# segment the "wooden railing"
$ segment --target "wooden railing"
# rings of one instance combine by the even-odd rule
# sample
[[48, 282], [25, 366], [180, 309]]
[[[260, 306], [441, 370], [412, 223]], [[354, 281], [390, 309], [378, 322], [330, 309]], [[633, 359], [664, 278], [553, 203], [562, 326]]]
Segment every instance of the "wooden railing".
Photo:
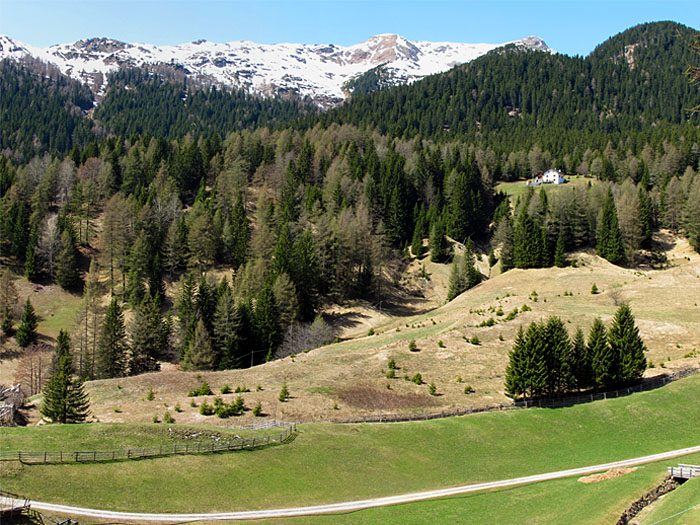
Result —
[[250, 438], [244, 438], [208, 443], [204, 442], [182, 443], [150, 447], [103, 451], [0, 451], [0, 461], [19, 461], [26, 464], [43, 464], [76, 463], [118, 461], [159, 457], [175, 455], [201, 454], [253, 449], [286, 443], [296, 432], [296, 425], [292, 423], [289, 427], [278, 433], [272, 433], [265, 436]]

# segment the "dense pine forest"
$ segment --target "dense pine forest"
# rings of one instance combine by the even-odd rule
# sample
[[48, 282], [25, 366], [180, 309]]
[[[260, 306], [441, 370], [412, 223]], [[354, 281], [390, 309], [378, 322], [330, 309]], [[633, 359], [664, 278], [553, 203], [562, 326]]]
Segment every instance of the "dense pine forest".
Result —
[[[698, 103], [698, 91], [682, 73], [692, 58], [687, 43], [695, 32], [673, 23], [642, 25], [607, 41], [586, 59], [506, 48], [415, 84], [358, 96], [345, 105], [317, 117], [308, 103], [290, 100], [265, 100], [212, 88], [196, 89], [184, 82], [131, 70], [121, 71], [93, 113], [93, 96], [73, 83], [2, 63], [2, 156], [0, 160], [0, 251], [5, 269], [0, 283], [0, 318], [5, 335], [14, 334], [11, 269], [33, 281], [55, 283], [83, 297], [85, 305], [72, 333], [76, 367], [82, 378], [112, 377], [155, 370], [166, 357], [180, 362], [183, 369], [218, 369], [246, 367], [328, 342], [333, 335], [318, 315], [324, 306], [356, 298], [376, 300], [397, 284], [396, 276], [412, 257], [423, 257], [425, 238], [431, 260], [454, 264], [450, 298], [477, 284], [483, 277], [472, 265], [476, 253], [490, 253], [489, 264], [503, 270], [571, 264], [569, 252], [589, 248], [613, 263], [634, 266], [660, 226], [688, 236], [694, 249], [700, 250], [700, 139], [696, 118], [687, 111]], [[498, 182], [526, 178], [553, 167], [590, 177], [588, 184], [569, 187], [552, 195], [531, 189], [514, 200], [496, 190]], [[453, 257], [453, 241], [467, 246], [464, 255]]]

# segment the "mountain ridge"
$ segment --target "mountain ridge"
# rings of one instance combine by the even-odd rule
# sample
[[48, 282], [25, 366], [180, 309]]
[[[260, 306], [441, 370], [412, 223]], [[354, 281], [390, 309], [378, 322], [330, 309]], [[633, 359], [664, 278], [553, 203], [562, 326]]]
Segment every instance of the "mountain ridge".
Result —
[[128, 43], [104, 37], [91, 38], [40, 48], [0, 35], [0, 60], [7, 58], [17, 61], [32, 59], [57, 67], [63, 73], [88, 85], [99, 99], [104, 95], [107, 85], [107, 75], [124, 67], [151, 67], [166, 65], [181, 67], [186, 76], [197, 79], [201, 83], [240, 89], [265, 96], [296, 94], [301, 97], [311, 97], [317, 105], [327, 108], [338, 104], [352, 95], [343, 86], [380, 65], [389, 72], [389, 85], [405, 84], [468, 62], [502, 46], [513, 45], [553, 52], [541, 38], [533, 36], [500, 44], [411, 41], [397, 34], [386, 33], [373, 36], [364, 42], [348, 46], [332, 44], [298, 44], [292, 43], [262, 44], [246, 41], [215, 43], [202, 40], [171, 46], [160, 46], [142, 43]]

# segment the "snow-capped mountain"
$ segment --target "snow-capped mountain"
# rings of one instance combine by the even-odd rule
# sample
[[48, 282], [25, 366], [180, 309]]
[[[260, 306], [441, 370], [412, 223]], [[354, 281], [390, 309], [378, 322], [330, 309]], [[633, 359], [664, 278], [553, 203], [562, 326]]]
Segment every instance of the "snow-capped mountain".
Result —
[[103, 93], [107, 74], [123, 67], [169, 65], [178, 67], [187, 75], [196, 77], [203, 82], [238, 88], [265, 95], [292, 93], [311, 97], [323, 106], [330, 106], [344, 100], [350, 94], [342, 87], [349, 81], [380, 65], [387, 71], [393, 84], [411, 82], [428, 75], [445, 71], [458, 64], [468, 62], [500, 46], [509, 44], [547, 51], [551, 51], [540, 38], [531, 37], [504, 44], [479, 44], [436, 42], [412, 42], [396, 34], [383, 34], [372, 37], [365, 42], [347, 47], [332, 45], [277, 44], [269, 45], [244, 41], [240, 42], [218, 43], [199, 41], [173, 46], [158, 46], [150, 44], [131, 44], [105, 38], [95, 38], [41, 48], [15, 41], [5, 36], [0, 36], [0, 59], [7, 58], [18, 60], [32, 58], [56, 67], [65, 74], [88, 84], [99, 95]]

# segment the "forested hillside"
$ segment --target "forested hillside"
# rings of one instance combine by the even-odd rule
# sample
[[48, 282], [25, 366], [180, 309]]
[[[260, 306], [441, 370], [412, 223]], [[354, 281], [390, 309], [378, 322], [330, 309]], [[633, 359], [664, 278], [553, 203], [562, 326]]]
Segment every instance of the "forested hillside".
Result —
[[[280, 123], [307, 111], [292, 101], [263, 101], [235, 93], [195, 89], [130, 70], [117, 74], [122, 87], [109, 92], [94, 114], [119, 133], [49, 133], [64, 117], [81, 131], [92, 120], [74, 115], [65, 105], [88, 106], [93, 102], [77, 86], [40, 78], [16, 69], [13, 94], [31, 109], [11, 113], [19, 142], [9, 134], [0, 166], [0, 249], [3, 265], [35, 282], [53, 283], [82, 296], [85, 305], [73, 331], [81, 376], [90, 378], [139, 373], [156, 369], [161, 358], [174, 357], [185, 369], [242, 368], [326, 342], [330, 336], [319, 314], [326, 306], [356, 298], [378, 301], [401, 288], [402, 271], [412, 259], [426, 257], [425, 238], [431, 261], [453, 265], [449, 294], [451, 299], [483, 279], [474, 262], [478, 254], [489, 253], [489, 266], [501, 269], [572, 265], [571, 251], [589, 249], [613, 263], [633, 266], [654, 257], [652, 233], [661, 226], [688, 237], [695, 250], [700, 249], [700, 139], [697, 126], [683, 112], [698, 96], [676, 64], [688, 56], [674, 30], [691, 31], [673, 24], [655, 24], [615, 37], [586, 59], [508, 49], [409, 86], [362, 96], [338, 110], [284, 127]], [[529, 177], [552, 166], [589, 178], [553, 193], [530, 189], [511, 199], [495, 189], [499, 182]], [[633, 65], [614, 51], [630, 45], [649, 50]], [[6, 335], [14, 333], [15, 311], [0, 304], [0, 319]], [[25, 122], [20, 115], [33, 115], [32, 105], [50, 104], [57, 109]], [[0, 282], [0, 297], [13, 297], [8, 272]], [[452, 241], [466, 245], [465, 256], [453, 257]]]
[[420, 82], [369, 95], [358, 95], [342, 107], [317, 117], [321, 123], [347, 123], [378, 130], [393, 136], [412, 137], [416, 135], [441, 140], [457, 137], [496, 148], [515, 149], [538, 144], [560, 157], [582, 145], [601, 148], [610, 140], [614, 142], [631, 136], [634, 145], [657, 141], [682, 132], [676, 125], [690, 121], [697, 124], [697, 116], [688, 111], [700, 102], [697, 90], [688, 83], [684, 71], [695, 58], [689, 45], [698, 32], [678, 24], [665, 22], [638, 26], [612, 38], [585, 58], [531, 51], [513, 46], [496, 50], [466, 65], [457, 67], [445, 74], [429, 77]]

